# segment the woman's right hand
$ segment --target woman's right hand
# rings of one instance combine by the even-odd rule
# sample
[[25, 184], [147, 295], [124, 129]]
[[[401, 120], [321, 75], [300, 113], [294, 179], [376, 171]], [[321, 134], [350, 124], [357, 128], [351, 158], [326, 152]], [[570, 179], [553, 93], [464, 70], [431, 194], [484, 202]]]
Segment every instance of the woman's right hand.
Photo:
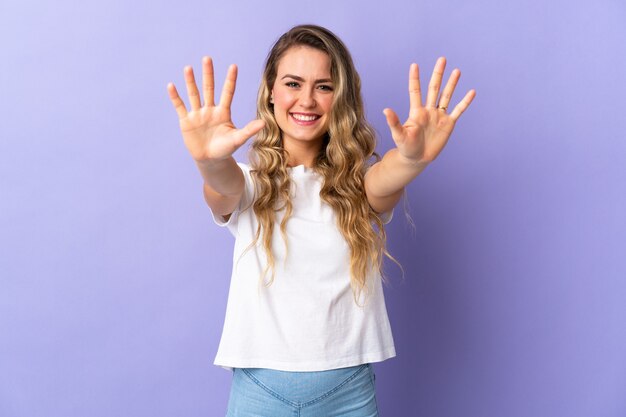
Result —
[[241, 129], [237, 129], [232, 123], [230, 107], [235, 90], [237, 74], [237, 68], [234, 64], [229, 67], [218, 106], [214, 105], [214, 77], [212, 61], [210, 57], [204, 57], [202, 62], [203, 72], [203, 86], [204, 104], [201, 103], [201, 99], [191, 67], [185, 67], [184, 74], [191, 110], [188, 112], [173, 83], [169, 83], [167, 87], [170, 99], [175, 108], [179, 118], [180, 127], [184, 142], [192, 157], [197, 163], [206, 163], [217, 162], [228, 158], [251, 137], [260, 131], [264, 126], [264, 121], [257, 119], [252, 121]]

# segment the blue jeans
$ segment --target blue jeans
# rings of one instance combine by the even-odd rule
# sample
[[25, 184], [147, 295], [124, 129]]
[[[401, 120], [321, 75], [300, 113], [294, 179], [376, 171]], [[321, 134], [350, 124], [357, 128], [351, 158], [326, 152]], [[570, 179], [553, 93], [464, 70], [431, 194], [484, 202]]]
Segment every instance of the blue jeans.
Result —
[[351, 367], [315, 372], [291, 372], [260, 368], [234, 368], [227, 417], [378, 417], [375, 389], [375, 376], [371, 364], [364, 364]]

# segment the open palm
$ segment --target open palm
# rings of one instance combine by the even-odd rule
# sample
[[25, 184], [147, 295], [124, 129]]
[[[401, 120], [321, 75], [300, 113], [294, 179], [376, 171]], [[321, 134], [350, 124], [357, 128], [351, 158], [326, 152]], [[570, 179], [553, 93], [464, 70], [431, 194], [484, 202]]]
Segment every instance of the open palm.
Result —
[[[451, 97], [460, 77], [460, 71], [456, 68], [452, 73], [440, 97], [439, 93], [445, 67], [445, 58], [441, 57], [436, 64], [429, 85], [426, 104], [422, 105], [421, 91], [419, 77], [419, 69], [417, 64], [411, 64], [409, 75], [409, 89], [410, 105], [409, 116], [405, 123], [401, 124], [397, 115], [392, 109], [386, 108], [384, 112], [394, 141], [400, 154], [406, 159], [416, 163], [430, 163], [437, 157], [446, 144], [460, 115], [467, 109], [475, 96], [475, 90], [470, 90], [450, 114], [446, 113]], [[436, 104], [439, 97], [439, 105]]]
[[180, 127], [184, 142], [194, 160], [199, 162], [220, 160], [228, 158], [252, 136], [263, 128], [264, 122], [260, 120], [253, 120], [241, 129], [237, 129], [232, 122], [230, 108], [235, 90], [237, 74], [237, 68], [234, 64], [229, 67], [218, 106], [214, 104], [214, 77], [212, 59], [204, 56], [203, 63], [203, 86], [204, 104], [202, 104], [200, 95], [195, 80], [192, 68], [187, 66], [184, 71], [185, 79], [191, 110], [187, 110], [173, 83], [168, 84], [168, 93], [178, 115]]

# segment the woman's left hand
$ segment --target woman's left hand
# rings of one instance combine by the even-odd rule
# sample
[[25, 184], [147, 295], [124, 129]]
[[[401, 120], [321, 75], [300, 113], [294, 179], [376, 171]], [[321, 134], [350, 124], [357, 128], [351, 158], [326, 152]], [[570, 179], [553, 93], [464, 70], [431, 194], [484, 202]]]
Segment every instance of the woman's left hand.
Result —
[[453, 70], [440, 98], [439, 94], [446, 62], [445, 57], [441, 57], [437, 61], [430, 81], [425, 107], [422, 104], [418, 64], [410, 65], [409, 82], [410, 110], [406, 123], [401, 124], [397, 115], [392, 109], [386, 108], [384, 112], [394, 141], [401, 156], [411, 163], [427, 164], [435, 160], [446, 144], [454, 128], [456, 122], [461, 115], [468, 107], [476, 95], [475, 90], [470, 90], [461, 101], [456, 105], [451, 113], [447, 114], [447, 108], [460, 76], [460, 69]]

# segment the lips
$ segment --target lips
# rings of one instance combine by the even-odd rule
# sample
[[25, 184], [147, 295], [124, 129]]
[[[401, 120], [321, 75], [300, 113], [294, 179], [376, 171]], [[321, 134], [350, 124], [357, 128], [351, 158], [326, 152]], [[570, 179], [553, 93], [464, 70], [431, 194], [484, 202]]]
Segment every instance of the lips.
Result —
[[321, 116], [313, 113], [289, 113], [292, 120], [297, 124], [303, 126], [307, 126], [315, 124], [317, 120], [321, 119]]

